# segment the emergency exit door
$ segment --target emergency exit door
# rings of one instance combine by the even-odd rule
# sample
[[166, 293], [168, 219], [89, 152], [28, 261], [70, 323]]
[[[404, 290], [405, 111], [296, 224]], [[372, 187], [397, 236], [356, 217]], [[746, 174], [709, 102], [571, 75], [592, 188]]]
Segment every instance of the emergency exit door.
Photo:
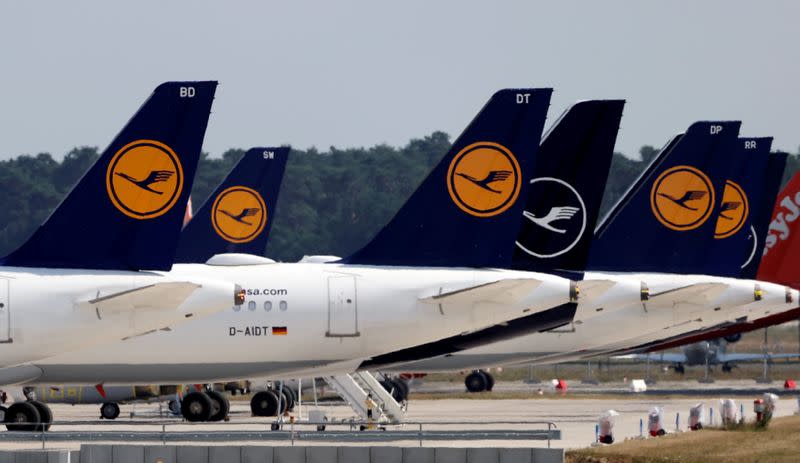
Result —
[[361, 335], [358, 331], [356, 280], [354, 276], [344, 275], [338, 275], [328, 277], [329, 312], [328, 310], [328, 329], [325, 336], [334, 337], [355, 337]]
[[11, 342], [10, 331], [10, 314], [9, 291], [9, 279], [0, 279], [0, 343], [4, 343]]

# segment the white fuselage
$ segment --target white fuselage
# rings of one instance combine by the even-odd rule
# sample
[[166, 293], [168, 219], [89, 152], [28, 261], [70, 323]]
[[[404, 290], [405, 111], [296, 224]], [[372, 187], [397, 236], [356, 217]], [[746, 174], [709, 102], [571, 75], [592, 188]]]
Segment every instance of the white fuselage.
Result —
[[[165, 327], [180, 324], [232, 306], [235, 287], [233, 282], [211, 280], [201, 276], [183, 274], [177, 277], [169, 273], [22, 268], [4, 267], [0, 269], [0, 367], [4, 368], [41, 360], [58, 354], [116, 341]], [[127, 299], [129, 306], [109, 308], [101, 303], [93, 305], [88, 301], [96, 301], [104, 297], [154, 285], [174, 282], [191, 283], [187, 298], [177, 305], [167, 296], [163, 300]]]
[[[175, 265], [173, 273], [199, 274], [238, 282], [247, 292], [245, 305], [216, 315], [162, 331], [105, 346], [101, 349], [69, 353], [35, 363], [43, 372], [37, 382], [71, 383], [76, 384], [119, 383], [130, 384], [204, 382], [267, 376], [284, 376], [353, 370], [363, 359], [483, 328], [554, 307], [569, 301], [571, 281], [551, 275], [503, 270], [351, 266], [342, 264], [294, 263], [276, 263], [263, 265], [222, 266], [206, 265]], [[478, 286], [506, 279], [536, 279], [542, 282], [511, 305], [479, 299], [471, 303], [441, 304], [426, 302], [421, 299], [449, 291]]]
[[[598, 311], [598, 300], [582, 300], [579, 304], [572, 326], [533, 334], [503, 341], [453, 354], [391, 367], [390, 371], [415, 372], [449, 371], [528, 363], [538, 364], [580, 360], [621, 349], [627, 349], [737, 320], [744, 316], [754, 319], [768, 314], [793, 309], [797, 304], [787, 302], [784, 286], [752, 281], [697, 275], [641, 274], [609, 274], [589, 272], [585, 276], [585, 280], [602, 279], [629, 281], [627, 289], [612, 288], [602, 298], [626, 298], [619, 291], [632, 292], [640, 282], [645, 282], [651, 294], [657, 294], [699, 283], [722, 283], [728, 286], [704, 304], [688, 303], [678, 298], [653, 304], [646, 301], [639, 301], [611, 310]], [[756, 282], [763, 291], [762, 301], [753, 301]], [[796, 290], [792, 300], [797, 301]]]

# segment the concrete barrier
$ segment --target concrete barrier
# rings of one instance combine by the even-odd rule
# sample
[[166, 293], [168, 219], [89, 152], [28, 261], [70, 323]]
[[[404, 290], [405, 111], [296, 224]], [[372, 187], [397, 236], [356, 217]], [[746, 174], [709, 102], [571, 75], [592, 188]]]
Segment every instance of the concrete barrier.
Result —
[[152, 446], [130, 445], [83, 445], [80, 451], [71, 455], [65, 451], [37, 451], [46, 456], [40, 456], [37, 452], [27, 451], [0, 452], [0, 463], [36, 462], [55, 463], [165, 463], [564, 463], [564, 449], [522, 448], [479, 448], [387, 447], [317, 446], [301, 447], [280, 446], [276, 447], [260, 446]]

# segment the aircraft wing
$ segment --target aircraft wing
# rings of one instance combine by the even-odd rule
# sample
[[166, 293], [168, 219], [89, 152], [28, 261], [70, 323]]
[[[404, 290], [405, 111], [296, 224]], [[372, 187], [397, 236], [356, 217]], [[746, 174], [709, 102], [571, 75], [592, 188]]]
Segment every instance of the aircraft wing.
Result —
[[87, 301], [83, 301], [79, 305], [100, 310], [104, 313], [109, 314], [166, 307], [177, 308], [197, 289], [202, 285], [188, 282], [163, 282], [102, 296]]
[[730, 362], [750, 362], [763, 361], [765, 357], [770, 360], [777, 359], [781, 359], [800, 358], [800, 353], [767, 354], [761, 353], [733, 353], [727, 354], [718, 354], [717, 357], [718, 361], [723, 363]]
[[687, 361], [686, 355], [681, 353], [674, 353], [654, 354], [632, 354], [617, 356], [613, 358], [624, 359], [628, 359], [644, 361], [649, 360], [656, 363], [686, 363]]
[[617, 284], [617, 281], [599, 279], [595, 280], [584, 280], [576, 282], [579, 290], [579, 297], [583, 300], [591, 300], [600, 296]]
[[727, 283], [713, 282], [707, 283], [698, 283], [649, 295], [648, 304], [684, 303], [695, 304], [699, 305], [709, 303], [730, 286]]
[[483, 302], [502, 304], [511, 304], [518, 303], [537, 287], [541, 284], [541, 280], [521, 278], [516, 279], [507, 279], [460, 288], [442, 288], [434, 295], [420, 298], [421, 302], [432, 304], [469, 304]]

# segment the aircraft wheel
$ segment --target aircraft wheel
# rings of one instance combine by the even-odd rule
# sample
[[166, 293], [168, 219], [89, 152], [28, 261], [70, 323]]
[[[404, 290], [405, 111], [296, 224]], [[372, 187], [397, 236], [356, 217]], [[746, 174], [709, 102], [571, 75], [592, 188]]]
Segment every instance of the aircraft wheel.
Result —
[[266, 391], [260, 391], [253, 396], [250, 403], [251, 411], [254, 416], [260, 416], [264, 417], [269, 416], [277, 416], [278, 400], [277, 396], [271, 389]]
[[495, 383], [495, 379], [494, 379], [492, 374], [488, 373], [489, 372], [482, 371], [482, 372], [485, 376], [487, 380], [486, 392], [487, 391], [492, 391]]
[[732, 370], [732, 366], [727, 363], [724, 363], [722, 366], [722, 371], [725, 373], [730, 373]]
[[21, 423], [40, 423], [41, 417], [36, 406], [29, 402], [16, 402], [7, 409], [4, 419], [6, 426], [9, 431], [35, 431], [39, 425], [31, 424], [18, 424]]
[[474, 392], [472, 393], [482, 392], [487, 389], [488, 381], [486, 376], [483, 372], [479, 371], [474, 371], [465, 377], [465, 385], [468, 392]]
[[683, 365], [677, 365], [674, 367], [674, 371], [679, 374], [683, 375], [685, 373], [685, 369]]
[[181, 415], [181, 411], [180, 404], [177, 400], [170, 400], [168, 403], [168, 408], [173, 415]]
[[230, 405], [229, 401], [225, 395], [216, 391], [208, 391], [207, 394], [211, 402], [211, 415], [208, 421], [222, 421], [227, 417], [230, 410]]
[[120, 413], [120, 409], [117, 403], [113, 402], [106, 402], [101, 405], [100, 409], [101, 419], [113, 420], [117, 418]]
[[409, 386], [407, 381], [399, 377], [392, 380], [395, 385], [395, 387], [400, 393], [400, 398], [399, 402], [407, 401], [409, 393]]
[[41, 425], [35, 430], [39, 431], [46, 431], [50, 429], [53, 420], [53, 416], [52, 411], [48, 405], [39, 401], [33, 400], [29, 402], [36, 408], [39, 413]]
[[[296, 400], [296, 395], [292, 389], [284, 385], [284, 386], [281, 390], [284, 396], [286, 403], [286, 410], [290, 411], [294, 409], [295, 404]], [[277, 388], [276, 391], [277, 393]]]
[[202, 392], [196, 391], [188, 394], [182, 399], [181, 410], [182, 414], [187, 421], [196, 422], [208, 421], [212, 413], [212, 402], [208, 395]]
[[7, 408], [4, 406], [0, 406], [0, 421], [4, 421], [5, 417], [5, 413], [7, 412]]
[[[281, 408], [280, 413], [282, 416], [288, 409], [289, 400], [287, 396], [288, 394], [286, 390], [284, 388], [284, 390], [280, 392], [281, 396], [280, 404]], [[276, 398], [278, 395], [278, 391], [276, 390], [272, 392], [276, 393]]]

